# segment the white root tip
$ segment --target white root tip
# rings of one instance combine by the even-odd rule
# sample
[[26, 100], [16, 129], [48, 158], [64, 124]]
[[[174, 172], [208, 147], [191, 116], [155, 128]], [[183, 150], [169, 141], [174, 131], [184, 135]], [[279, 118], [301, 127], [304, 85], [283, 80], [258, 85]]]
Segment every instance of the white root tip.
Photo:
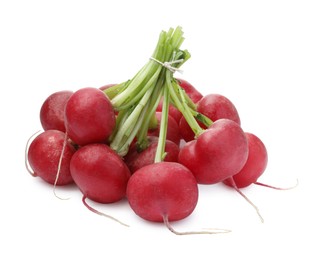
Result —
[[295, 188], [299, 185], [299, 181], [297, 177], [296, 181], [295, 185], [294, 185], [290, 187], [278, 187], [274, 186], [259, 182], [256, 182], [253, 184], [257, 185], [273, 189], [278, 190], [290, 190]]
[[257, 206], [242, 192], [237, 186], [232, 176], [230, 179], [230, 180], [233, 187], [250, 205], [254, 208], [259, 217], [261, 222], [264, 223], [264, 220]]
[[122, 222], [116, 218], [111, 216], [111, 215], [106, 214], [97, 210], [92, 207], [86, 202], [86, 198], [88, 198], [84, 195], [83, 194], [82, 200], [83, 204], [91, 211], [94, 212], [94, 213], [99, 215], [110, 219], [115, 221], [124, 226], [129, 227], [129, 225]]
[[62, 162], [64, 154], [64, 153], [68, 139], [67, 133], [65, 133], [65, 135], [62, 149], [58, 164], [58, 167], [55, 180], [53, 187], [53, 192], [54, 196], [61, 200], [68, 200], [71, 198], [63, 198], [57, 195], [56, 190], [57, 182], [59, 178], [61, 167]]
[[40, 130], [38, 130], [38, 131], [31, 135], [28, 139], [26, 143], [25, 150], [25, 167], [27, 171], [31, 176], [36, 177], [37, 177], [37, 175], [31, 168], [28, 162], [28, 153], [29, 147], [33, 138], [40, 132], [42, 131]]
[[[164, 223], [169, 230], [173, 233], [177, 235], [193, 235], [210, 234], [208, 235], [215, 234], [219, 234], [228, 233], [232, 231], [227, 229], [211, 228], [204, 228], [203, 230], [197, 231], [188, 231], [184, 232], [176, 231], [171, 225], [168, 219], [168, 217], [167, 215], [163, 215], [163, 219]], [[211, 231], [211, 230], [215, 230], [216, 231]]]

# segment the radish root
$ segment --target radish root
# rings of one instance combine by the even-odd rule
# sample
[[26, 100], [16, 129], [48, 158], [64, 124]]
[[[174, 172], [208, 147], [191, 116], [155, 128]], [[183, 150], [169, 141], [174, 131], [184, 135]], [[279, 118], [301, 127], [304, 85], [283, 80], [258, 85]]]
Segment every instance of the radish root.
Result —
[[68, 200], [71, 198], [63, 198], [57, 195], [56, 190], [57, 182], [59, 178], [61, 167], [62, 162], [64, 153], [68, 139], [67, 133], [65, 133], [65, 136], [62, 149], [58, 164], [58, 167], [55, 180], [53, 187], [53, 192], [56, 198], [57, 197], [59, 199], [64, 200]]
[[28, 138], [25, 148], [25, 165], [26, 169], [31, 176], [36, 177], [37, 177], [37, 174], [34, 172], [33, 171], [30, 166], [28, 162], [28, 151], [32, 138], [36, 136], [36, 134], [37, 134], [42, 130], [39, 130], [33, 134]]
[[293, 186], [284, 188], [280, 187], [277, 187], [270, 185], [259, 182], [256, 182], [253, 184], [265, 187], [274, 189], [279, 190], [289, 190], [293, 189], [297, 187], [299, 183], [298, 179], [296, 179], [296, 184]]
[[264, 223], [264, 220], [262, 216], [259, 211], [258, 207], [241, 191], [237, 186], [233, 178], [234, 177], [230, 177], [230, 181], [233, 188], [248, 202], [256, 211], [262, 223]]
[[87, 196], [83, 195], [82, 200], [83, 203], [88, 209], [96, 214], [100, 215], [101, 216], [106, 217], [110, 219], [115, 221], [124, 226], [129, 227], [129, 225], [124, 223], [117, 219], [113, 217], [112, 216], [99, 211], [90, 206], [86, 201]]
[[[218, 234], [227, 233], [231, 232], [231, 230], [225, 229], [212, 228], [208, 228], [204, 230], [198, 231], [190, 231], [184, 232], [176, 231], [171, 225], [168, 219], [168, 217], [167, 215], [163, 215], [163, 219], [164, 223], [169, 230], [173, 233], [177, 235], [189, 235], [206, 234]], [[206, 231], [208, 230], [218, 230], [216, 231]]]

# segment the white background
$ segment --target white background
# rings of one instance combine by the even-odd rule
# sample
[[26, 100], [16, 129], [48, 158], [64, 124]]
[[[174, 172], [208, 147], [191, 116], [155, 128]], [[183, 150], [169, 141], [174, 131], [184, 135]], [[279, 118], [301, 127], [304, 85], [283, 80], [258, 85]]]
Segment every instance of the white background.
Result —
[[[0, 1], [0, 42], [1, 170], [0, 259], [125, 259], [129, 257], [140, 259], [184, 259], [188, 257], [203, 259], [298, 259], [324, 259], [322, 238], [324, 231], [323, 216], [323, 113], [324, 109], [322, 90], [324, 83], [324, 9], [320, 1], [279, 0], [265, 1], [178, 1], [174, 0], [154, 1], [14, 1]], [[189, 81], [204, 94], [219, 93], [228, 97], [238, 108], [244, 130], [257, 134], [267, 146], [269, 157], [268, 168], [259, 181], [282, 187], [293, 186], [298, 177], [299, 187], [289, 191], [277, 191], [253, 185], [243, 191], [259, 208], [265, 220], [262, 224], [253, 210], [238, 194], [222, 185], [200, 186], [200, 198], [196, 209], [191, 216], [173, 224], [175, 229], [182, 231], [195, 230], [205, 227], [231, 228], [232, 233], [217, 235], [175, 236], [162, 225], [146, 222], [135, 215], [124, 201], [111, 205], [91, 205], [129, 224], [130, 229], [92, 213], [83, 206], [78, 188], [56, 189], [59, 196], [71, 198], [65, 202], [54, 197], [51, 186], [28, 174], [24, 165], [24, 149], [28, 137], [40, 128], [39, 109], [46, 97], [56, 91], [66, 89], [74, 90], [89, 86], [96, 87], [129, 79], [146, 63], [154, 48], [160, 31], [182, 25], [186, 38], [183, 45], [193, 56], [182, 68], [185, 73], [175, 75]]]

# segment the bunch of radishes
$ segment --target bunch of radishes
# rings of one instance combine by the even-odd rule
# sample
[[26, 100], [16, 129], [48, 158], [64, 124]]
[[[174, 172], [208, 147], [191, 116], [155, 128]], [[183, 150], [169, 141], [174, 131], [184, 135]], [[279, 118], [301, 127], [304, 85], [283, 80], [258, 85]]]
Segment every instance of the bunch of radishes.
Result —
[[54, 186], [75, 183], [83, 194], [83, 202], [86, 198], [101, 203], [113, 203], [126, 197], [135, 213], [146, 220], [165, 223], [171, 231], [175, 232], [170, 225], [169, 221], [179, 220], [191, 215], [198, 201], [198, 184], [212, 184], [223, 182], [240, 192], [239, 188], [245, 187], [256, 182], [267, 166], [267, 151], [261, 140], [254, 134], [244, 132], [240, 125], [240, 118], [234, 105], [230, 100], [220, 94], [211, 94], [204, 96], [187, 81], [174, 78], [173, 74], [190, 56], [189, 51], [179, 50], [183, 39], [181, 27], [166, 32], [162, 31], [156, 48], [150, 60], [131, 80], [98, 88], [83, 88], [76, 91], [62, 91], [51, 94], [42, 105], [40, 112], [40, 120], [44, 131], [33, 139], [28, 148], [28, 160], [32, 175], [40, 177]]

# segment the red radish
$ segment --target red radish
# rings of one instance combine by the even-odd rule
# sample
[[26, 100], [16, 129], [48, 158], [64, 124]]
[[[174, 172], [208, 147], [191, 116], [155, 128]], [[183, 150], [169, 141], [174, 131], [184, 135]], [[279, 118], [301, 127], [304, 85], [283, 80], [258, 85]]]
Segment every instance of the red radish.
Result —
[[91, 143], [100, 143], [107, 142], [108, 138], [114, 129], [116, 121], [114, 110], [109, 98], [101, 90], [94, 88], [82, 88], [77, 91], [71, 96], [67, 102], [65, 110], [65, 125], [68, 136], [78, 145], [85, 145]]
[[[34, 176], [39, 176], [45, 181], [51, 184], [60, 186], [70, 184], [74, 182], [70, 173], [70, 161], [72, 157], [75, 152], [75, 148], [70, 142], [65, 140], [65, 133], [58, 130], [47, 130], [36, 137], [31, 143], [29, 147], [27, 156], [28, 160], [30, 166], [34, 172]], [[65, 147], [62, 159], [60, 164], [60, 160], [64, 144], [65, 142]]]
[[[216, 120], [224, 118], [232, 120], [239, 124], [240, 124], [240, 118], [238, 113], [233, 103], [226, 97], [219, 94], [210, 94], [203, 97], [197, 104], [197, 111], [210, 119], [215, 122]], [[181, 135], [186, 142], [190, 141], [194, 139], [194, 134], [184, 117], [181, 117], [179, 124], [179, 128]], [[208, 128], [197, 120], [200, 126], [204, 129]]]
[[240, 126], [232, 120], [226, 119], [219, 119], [211, 125], [211, 127], [198, 136], [197, 140], [194, 140], [184, 145], [184, 146], [180, 151], [178, 161], [182, 164], [190, 169], [196, 178], [198, 183], [205, 184], [211, 184], [220, 182], [239, 172], [246, 162], [248, 155], [248, 144], [245, 134]]
[[182, 87], [193, 102], [196, 103], [203, 98], [203, 95], [191, 84], [187, 81], [186, 80], [177, 78], [178, 84]]
[[189, 169], [178, 163], [174, 162], [160, 162], [145, 166], [136, 171], [130, 178], [127, 187], [126, 193], [130, 206], [138, 216], [146, 220], [156, 222], [164, 222], [168, 229], [172, 232], [178, 235], [203, 234], [213, 234], [230, 232], [229, 230], [217, 229], [219, 231], [199, 231], [181, 232], [174, 230], [169, 221], [174, 221], [183, 219], [189, 216], [194, 210], [198, 201], [198, 186], [196, 181]]
[[174, 162], [161, 162], [148, 165], [140, 169], [133, 174], [130, 179], [127, 186], [127, 197], [131, 207], [137, 215], [146, 220], [157, 222], [164, 222], [165, 220], [172, 221], [179, 220], [185, 218], [191, 214], [195, 208], [198, 200], [198, 186], [196, 181], [190, 170], [178, 163]]
[[[268, 160], [267, 150], [263, 142], [255, 135], [251, 133], [245, 133], [248, 141], [249, 152], [247, 160], [245, 164], [241, 170], [236, 174], [232, 176], [237, 188], [243, 188], [248, 186], [253, 183], [256, 183], [258, 178], [262, 175], [266, 168]], [[232, 181], [226, 180], [223, 182], [227, 185], [232, 186]]]
[[52, 129], [59, 130], [63, 132], [65, 132], [64, 118], [64, 112], [65, 106], [67, 101], [73, 93], [74, 92], [66, 90], [64, 91], [55, 92], [48, 97], [46, 99], [42, 105], [40, 111], [40, 118], [41, 124], [44, 130], [48, 130]]
[[[147, 165], [152, 164], [154, 163], [155, 155], [157, 149], [158, 143], [158, 137], [152, 136], [148, 137], [149, 141], [149, 146], [144, 150], [140, 152], [138, 152], [136, 148], [136, 144], [133, 144], [130, 148], [127, 155], [124, 158], [125, 162], [132, 173], [133, 173], [137, 170]], [[177, 162], [178, 155], [179, 151], [179, 146], [177, 145], [173, 142], [169, 140], [166, 140], [166, 144], [165, 149], [166, 155], [164, 159], [164, 161], [173, 162]]]
[[119, 155], [117, 155], [107, 144], [88, 144], [88, 145], [81, 147], [73, 156], [70, 163], [70, 168], [73, 179], [85, 197], [100, 203], [110, 203], [118, 201], [124, 197], [126, 192], [126, 187], [130, 174], [129, 170]]
[[[180, 144], [181, 137], [178, 124], [177, 123], [172, 116], [168, 116], [167, 132], [167, 136], [166, 139], [171, 141], [178, 145]], [[158, 121], [158, 125], [157, 128], [148, 130], [148, 134], [150, 136], [159, 136], [160, 126], [160, 124], [162, 112], [156, 112], [156, 116]]]
[[201, 113], [209, 118], [213, 121], [215, 121], [219, 119], [224, 118], [232, 120], [238, 124], [240, 124], [240, 118], [237, 110], [233, 103], [227, 98], [226, 97], [219, 94], [210, 94], [205, 96], [198, 102], [197, 107], [197, 111]]

